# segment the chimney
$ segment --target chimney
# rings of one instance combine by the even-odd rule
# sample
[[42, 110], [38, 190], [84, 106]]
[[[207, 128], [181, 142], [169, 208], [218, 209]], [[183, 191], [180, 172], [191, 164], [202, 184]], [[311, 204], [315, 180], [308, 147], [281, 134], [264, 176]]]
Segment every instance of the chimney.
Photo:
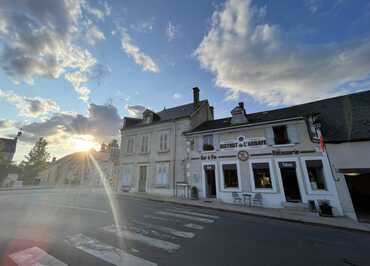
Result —
[[193, 90], [193, 104], [195, 108], [199, 107], [199, 101], [200, 103], [199, 97], [199, 93], [200, 91], [198, 87], [194, 87]]
[[246, 115], [246, 113], [244, 107], [244, 103], [239, 101], [238, 106], [236, 106], [231, 112], [232, 116], [231, 120], [231, 124], [240, 124], [248, 122]]
[[213, 121], [214, 117], [214, 107], [213, 106], [209, 106], [209, 109], [211, 114], [211, 118]]

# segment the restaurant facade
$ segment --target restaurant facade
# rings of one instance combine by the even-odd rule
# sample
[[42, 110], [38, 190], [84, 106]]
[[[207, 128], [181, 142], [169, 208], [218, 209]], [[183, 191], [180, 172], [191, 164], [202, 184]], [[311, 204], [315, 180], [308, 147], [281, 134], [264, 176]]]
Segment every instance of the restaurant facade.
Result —
[[342, 215], [343, 211], [340, 204], [333, 174], [325, 151], [320, 146], [320, 131], [315, 124], [315, 115], [301, 116], [289, 112], [285, 113], [280, 110], [247, 115], [242, 102], [231, 111], [232, 117], [206, 122], [194, 129], [185, 133], [188, 147], [187, 179], [191, 186], [196, 186], [201, 199], [215, 199], [230, 203], [237, 203], [241, 200], [248, 204], [274, 208], [292, 207], [292, 208], [317, 210], [323, 202], [331, 206], [334, 215]]

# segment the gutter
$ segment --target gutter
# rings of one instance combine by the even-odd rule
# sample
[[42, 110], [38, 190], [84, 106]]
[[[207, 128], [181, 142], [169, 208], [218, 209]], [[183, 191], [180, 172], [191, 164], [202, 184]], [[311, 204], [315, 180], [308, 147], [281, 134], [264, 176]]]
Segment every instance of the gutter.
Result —
[[176, 196], [176, 120], [173, 120], [174, 134], [174, 141], [173, 158], [173, 190], [173, 194], [175, 198]]
[[194, 135], [212, 132], [219, 131], [226, 131], [234, 129], [244, 128], [257, 126], [269, 124], [273, 124], [283, 122], [290, 121], [303, 120], [306, 118], [302, 117], [295, 117], [293, 118], [283, 119], [257, 123], [247, 124], [240, 125], [227, 127], [212, 129], [208, 130], [204, 130], [195, 132], [193, 132], [190, 131], [182, 133], [186, 136]]

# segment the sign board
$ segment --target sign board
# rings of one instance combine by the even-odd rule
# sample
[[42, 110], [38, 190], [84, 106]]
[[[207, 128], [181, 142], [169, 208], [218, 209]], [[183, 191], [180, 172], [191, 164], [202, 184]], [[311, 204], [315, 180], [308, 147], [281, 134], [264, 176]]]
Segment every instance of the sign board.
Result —
[[220, 142], [220, 149], [223, 150], [233, 150], [237, 149], [254, 148], [260, 148], [264, 146], [266, 146], [266, 138], [264, 137], [260, 137], [248, 138], [244, 136], [240, 136], [236, 139], [228, 140]]

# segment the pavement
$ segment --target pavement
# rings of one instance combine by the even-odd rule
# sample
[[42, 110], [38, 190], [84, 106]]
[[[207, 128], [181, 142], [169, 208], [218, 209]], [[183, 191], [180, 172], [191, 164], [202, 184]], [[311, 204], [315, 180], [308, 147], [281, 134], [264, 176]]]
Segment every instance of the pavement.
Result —
[[191, 206], [201, 208], [205, 208], [222, 211], [231, 212], [249, 215], [261, 216], [271, 218], [291, 221], [317, 225], [334, 227], [351, 230], [357, 230], [365, 232], [370, 232], [370, 223], [362, 223], [345, 216], [327, 217], [322, 217], [316, 212], [303, 211], [298, 209], [294, 209], [284, 208], [280, 209], [274, 208], [267, 208], [252, 206], [245, 206], [242, 204], [230, 204], [215, 200], [200, 200], [182, 199], [144, 193], [120, 192], [118, 194], [139, 198], [163, 202], [169, 202], [186, 206]]
[[107, 194], [98, 191], [76, 190], [53, 191], [30, 191], [22, 193], [0, 193], [0, 265], [104, 265], [139, 265], [143, 266], [166, 265], [218, 266], [249, 265], [369, 265], [370, 257], [368, 246], [370, 238], [368, 233], [294, 222], [238, 213], [152, 200], [115, 193]]

